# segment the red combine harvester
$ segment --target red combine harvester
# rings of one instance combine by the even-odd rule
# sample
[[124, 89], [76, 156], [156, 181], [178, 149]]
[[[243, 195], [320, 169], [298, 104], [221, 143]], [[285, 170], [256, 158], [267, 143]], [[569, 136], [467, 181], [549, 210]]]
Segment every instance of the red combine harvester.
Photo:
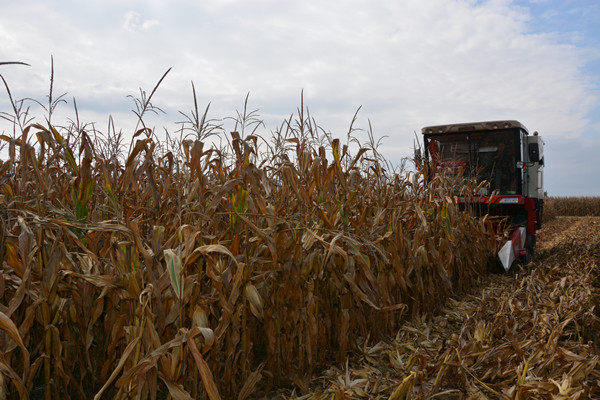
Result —
[[425, 156], [431, 163], [430, 177], [443, 171], [461, 175], [468, 179], [474, 179], [477, 183], [488, 181], [478, 197], [459, 197], [458, 201], [463, 204], [473, 203], [480, 214], [507, 221], [510, 228], [510, 238], [497, 254], [506, 272], [516, 259], [520, 258], [524, 261], [528, 261], [536, 246], [536, 231], [541, 228], [544, 196], [543, 183], [543, 141], [536, 131], [531, 136], [526, 127], [517, 121], [508, 120], [432, 126], [423, 128]]

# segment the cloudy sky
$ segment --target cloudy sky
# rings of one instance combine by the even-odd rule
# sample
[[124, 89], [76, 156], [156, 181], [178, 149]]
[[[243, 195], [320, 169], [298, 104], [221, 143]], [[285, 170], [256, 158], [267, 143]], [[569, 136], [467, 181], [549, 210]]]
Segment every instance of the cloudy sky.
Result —
[[[317, 123], [335, 136], [344, 138], [355, 111], [362, 105], [356, 127], [367, 129], [370, 121], [376, 137], [386, 136], [380, 149], [393, 164], [412, 153], [414, 135], [425, 125], [498, 119], [515, 119], [544, 136], [546, 161], [545, 182], [549, 195], [600, 195], [600, 3], [596, 0], [493, 0], [487, 1], [465, 0], [206, 0], [136, 1], [130, 0], [72, 1], [3, 1], [0, 17], [0, 61], [23, 61], [31, 66], [0, 65], [0, 72], [15, 98], [32, 98], [45, 103], [49, 85], [51, 55], [54, 59], [54, 94], [68, 93], [58, 115], [73, 118], [73, 97], [77, 103], [80, 119], [105, 132], [111, 114], [117, 129], [130, 134], [135, 124], [130, 95], [137, 95], [140, 87], [149, 92], [167, 69], [172, 68], [152, 100], [167, 113], [150, 121], [158, 130], [174, 132], [182, 118], [178, 111], [189, 113], [193, 104], [191, 81], [196, 87], [201, 110], [211, 103], [209, 117], [219, 119], [235, 116], [249, 92], [249, 108], [258, 109], [268, 135], [299, 107], [301, 94]], [[11, 112], [6, 91], [0, 86], [0, 111]], [[13, 126], [0, 119], [0, 131], [9, 132]]]

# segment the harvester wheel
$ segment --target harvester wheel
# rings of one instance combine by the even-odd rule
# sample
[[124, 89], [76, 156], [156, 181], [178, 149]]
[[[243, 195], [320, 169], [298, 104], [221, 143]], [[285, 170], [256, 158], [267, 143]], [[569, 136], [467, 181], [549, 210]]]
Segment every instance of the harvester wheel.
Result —
[[531, 261], [532, 255], [532, 253], [530, 249], [528, 247], [526, 250], [526, 254], [521, 256], [519, 256], [519, 260], [523, 265], [527, 264]]
[[519, 257], [520, 261], [524, 264], [528, 264], [531, 260], [535, 251], [536, 247], [536, 236], [532, 235], [526, 237], [525, 247], [526, 249], [526, 254], [522, 256]]

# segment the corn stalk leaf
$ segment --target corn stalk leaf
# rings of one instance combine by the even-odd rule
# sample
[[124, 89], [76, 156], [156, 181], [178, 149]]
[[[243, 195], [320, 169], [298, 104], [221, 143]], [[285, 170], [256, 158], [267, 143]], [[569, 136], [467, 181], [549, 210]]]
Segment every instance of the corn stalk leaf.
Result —
[[164, 249], [164, 254], [171, 284], [178, 298], [181, 299], [182, 293], [181, 280], [181, 276], [182, 266], [180, 257], [171, 249]]
[[212, 374], [211, 370], [199, 351], [192, 337], [189, 337], [187, 341], [189, 349], [193, 356], [201, 376], [203, 383], [205, 389], [207, 393], [210, 400], [220, 400], [221, 398]]

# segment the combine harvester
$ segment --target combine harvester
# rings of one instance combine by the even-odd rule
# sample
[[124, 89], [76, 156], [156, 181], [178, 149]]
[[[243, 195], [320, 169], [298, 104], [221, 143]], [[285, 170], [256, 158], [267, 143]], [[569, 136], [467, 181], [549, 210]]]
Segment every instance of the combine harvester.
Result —
[[423, 128], [425, 156], [431, 163], [430, 178], [443, 171], [464, 176], [465, 180], [473, 179], [478, 183], [484, 181], [488, 182], [477, 197], [458, 196], [458, 201], [462, 204], [476, 204], [479, 215], [488, 215], [509, 224], [510, 240], [499, 250], [498, 257], [507, 272], [517, 257], [527, 263], [536, 248], [536, 231], [541, 228], [544, 196], [543, 183], [543, 141], [536, 131], [531, 136], [526, 127], [517, 121], [508, 120], [433, 126]]

